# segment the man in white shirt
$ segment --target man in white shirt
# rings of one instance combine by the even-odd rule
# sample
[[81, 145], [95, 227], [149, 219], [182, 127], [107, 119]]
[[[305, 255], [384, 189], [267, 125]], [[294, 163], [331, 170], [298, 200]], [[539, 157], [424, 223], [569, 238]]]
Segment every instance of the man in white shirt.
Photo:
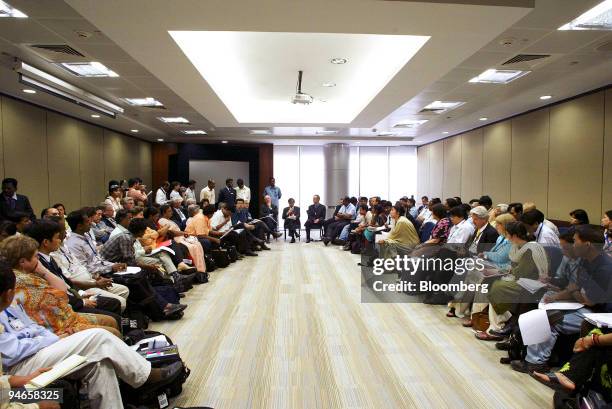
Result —
[[235, 245], [240, 254], [248, 256], [258, 256], [252, 249], [252, 243], [245, 229], [236, 229], [230, 232], [232, 228], [232, 209], [224, 204], [215, 212], [210, 220], [210, 224], [212, 228], [212, 234], [218, 236], [220, 239], [223, 246], [226, 242], [231, 245]]
[[336, 214], [333, 219], [329, 219], [324, 222], [325, 234], [323, 241], [325, 245], [327, 245], [338, 236], [344, 227], [352, 221], [356, 215], [356, 208], [350, 201], [349, 196], [342, 199], [342, 205]]
[[536, 209], [533, 209], [522, 213], [521, 217], [521, 221], [530, 233], [535, 237], [537, 243], [547, 246], [555, 246], [560, 247], [559, 237], [555, 234], [553, 230], [544, 223], [544, 214], [540, 211]]
[[239, 178], [238, 180], [237, 178], [237, 187], [235, 188], [236, 192], [236, 199], [243, 199], [245, 204], [249, 204], [250, 203], [251, 195], [250, 188], [244, 185], [244, 183], [243, 179]]
[[474, 233], [474, 226], [467, 221], [467, 214], [465, 209], [461, 206], [455, 206], [449, 212], [449, 216], [452, 224], [447, 241], [448, 244], [466, 244], [470, 238]]
[[215, 181], [211, 179], [209, 179], [207, 183], [207, 186], [201, 190], [200, 195], [200, 202], [205, 199], [207, 199], [209, 203], [214, 205], [216, 203], [215, 192]]
[[168, 199], [167, 194], [170, 185], [168, 181], [164, 181], [158, 190], [157, 190], [155, 198], [155, 202], [160, 206], [167, 203]]

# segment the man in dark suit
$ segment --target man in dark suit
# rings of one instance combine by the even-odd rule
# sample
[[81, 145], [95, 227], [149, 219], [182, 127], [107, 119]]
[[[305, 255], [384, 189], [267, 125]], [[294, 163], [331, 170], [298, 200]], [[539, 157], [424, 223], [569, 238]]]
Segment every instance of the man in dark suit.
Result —
[[313, 195], [313, 204], [309, 206], [307, 212], [308, 218], [304, 225], [306, 232], [307, 243], [311, 242], [310, 235], [310, 229], [315, 228], [321, 228], [325, 219], [326, 214], [326, 210], [324, 205], [320, 204], [320, 195]]
[[234, 208], [236, 203], [236, 191], [233, 186], [233, 179], [229, 178], [226, 181], [226, 186], [220, 191], [218, 203], [224, 203], [230, 208]]
[[179, 198], [174, 198], [176, 199], [171, 200], [171, 205], [173, 213], [172, 214], [171, 220], [175, 222], [179, 227], [182, 231], [186, 228], [187, 217], [183, 210], [181, 205], [183, 200]]
[[32, 220], [35, 220], [34, 212], [30, 204], [28, 197], [24, 195], [17, 194], [17, 187], [18, 183], [16, 179], [12, 178], [5, 178], [2, 182], [2, 194], [0, 198], [0, 220], [9, 220], [14, 222], [18, 222], [15, 214], [24, 213]]
[[282, 215], [284, 222], [284, 228], [289, 230], [289, 234], [291, 238], [291, 243], [295, 243], [296, 231], [300, 229], [300, 209], [298, 206], [294, 206], [295, 201], [292, 197], [288, 201], [289, 206], [284, 208]]
[[475, 227], [475, 231], [466, 244], [466, 246], [470, 254], [476, 255], [489, 250], [494, 246], [499, 235], [496, 229], [489, 224], [489, 214], [487, 210], [484, 206], [478, 206], [470, 210], [470, 216]]

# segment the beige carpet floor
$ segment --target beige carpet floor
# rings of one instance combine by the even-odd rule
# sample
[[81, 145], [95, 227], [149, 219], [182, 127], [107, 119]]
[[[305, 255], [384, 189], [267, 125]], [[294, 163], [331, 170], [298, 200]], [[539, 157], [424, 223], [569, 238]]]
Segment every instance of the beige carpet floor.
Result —
[[151, 328], [167, 333], [179, 346], [180, 353], [192, 371], [182, 394], [171, 403], [177, 406], [210, 406], [217, 409], [256, 408], [455, 408], [552, 408], [552, 391], [524, 374], [517, 373], [498, 362], [504, 353], [495, 350], [493, 343], [476, 341], [472, 330], [461, 327], [459, 320], [445, 317], [443, 307], [410, 303], [376, 304], [361, 303], [359, 258], [332, 246], [326, 247], [320, 242], [295, 244], [279, 241], [272, 244], [272, 250], [238, 262], [212, 273], [210, 283], [194, 287], [183, 301], [189, 304], [183, 320], [153, 324]]

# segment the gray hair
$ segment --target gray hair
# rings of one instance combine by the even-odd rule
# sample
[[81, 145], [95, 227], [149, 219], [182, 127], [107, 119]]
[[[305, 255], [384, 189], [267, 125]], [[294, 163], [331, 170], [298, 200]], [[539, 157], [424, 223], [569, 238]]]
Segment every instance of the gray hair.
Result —
[[188, 206], [198, 203], [197, 202], [195, 199], [191, 198], [190, 198], [186, 200], [185, 203]]
[[470, 215], [473, 215], [480, 219], [486, 219], [490, 218], [488, 212], [484, 206], [477, 206], [470, 210]]
[[501, 213], [507, 213], [508, 211], [508, 204], [498, 204], [496, 207], [500, 209]]
[[195, 204], [192, 204], [188, 206], [188, 212], [190, 216], [193, 216], [198, 213], [200, 209], [199, 205]]

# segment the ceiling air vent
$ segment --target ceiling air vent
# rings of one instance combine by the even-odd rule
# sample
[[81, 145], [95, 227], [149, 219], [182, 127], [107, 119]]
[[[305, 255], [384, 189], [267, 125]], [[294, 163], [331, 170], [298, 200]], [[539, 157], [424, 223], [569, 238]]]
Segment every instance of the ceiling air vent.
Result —
[[544, 59], [550, 57], [550, 55], [538, 54], [520, 54], [502, 63], [503, 66], [516, 64], [534, 61], [537, 60]]
[[424, 108], [418, 112], [420, 113], [418, 114], [438, 113], [441, 113], [447, 110], [446, 108]]
[[51, 62], [80, 62], [88, 60], [85, 55], [67, 44], [27, 44], [28, 49], [44, 59]]

